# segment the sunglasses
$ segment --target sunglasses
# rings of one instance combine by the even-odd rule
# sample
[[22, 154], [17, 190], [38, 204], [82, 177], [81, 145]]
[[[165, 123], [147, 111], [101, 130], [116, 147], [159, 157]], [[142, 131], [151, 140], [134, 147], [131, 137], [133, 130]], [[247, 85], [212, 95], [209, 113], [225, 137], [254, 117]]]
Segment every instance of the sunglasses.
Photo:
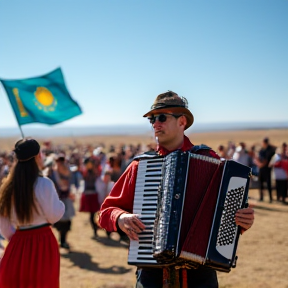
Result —
[[148, 117], [148, 121], [149, 120], [151, 124], [153, 124], [157, 121], [161, 122], [162, 123], [166, 121], [167, 120], [167, 116], [165, 115], [170, 115], [176, 118], [176, 119], [184, 115], [179, 115], [167, 113], [165, 114], [161, 114], [157, 116]]

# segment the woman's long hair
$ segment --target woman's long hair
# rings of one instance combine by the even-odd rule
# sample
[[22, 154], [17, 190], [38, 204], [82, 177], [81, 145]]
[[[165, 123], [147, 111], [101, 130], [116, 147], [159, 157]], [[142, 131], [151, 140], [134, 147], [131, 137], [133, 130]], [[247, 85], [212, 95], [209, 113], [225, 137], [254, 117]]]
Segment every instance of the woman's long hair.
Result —
[[35, 159], [34, 157], [27, 161], [17, 161], [15, 165], [11, 169], [7, 178], [1, 186], [0, 191], [0, 215], [6, 217], [11, 217], [11, 211], [12, 205], [14, 205], [17, 218], [20, 223], [28, 223], [32, 220], [33, 212], [33, 207], [38, 213], [35, 203], [34, 185], [40, 173], [40, 171]]

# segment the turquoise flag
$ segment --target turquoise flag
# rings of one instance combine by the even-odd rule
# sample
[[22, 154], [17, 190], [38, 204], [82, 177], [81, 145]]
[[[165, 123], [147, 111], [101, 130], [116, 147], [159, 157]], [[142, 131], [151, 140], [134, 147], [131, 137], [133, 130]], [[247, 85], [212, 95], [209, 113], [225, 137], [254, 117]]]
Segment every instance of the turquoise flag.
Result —
[[57, 67], [57, 69], [45, 75], [37, 77], [17, 80], [6, 80], [0, 79], [7, 94], [19, 125], [22, 125], [36, 122], [51, 125], [59, 123], [81, 114], [82, 112], [77, 102], [72, 99], [66, 87], [61, 69]]

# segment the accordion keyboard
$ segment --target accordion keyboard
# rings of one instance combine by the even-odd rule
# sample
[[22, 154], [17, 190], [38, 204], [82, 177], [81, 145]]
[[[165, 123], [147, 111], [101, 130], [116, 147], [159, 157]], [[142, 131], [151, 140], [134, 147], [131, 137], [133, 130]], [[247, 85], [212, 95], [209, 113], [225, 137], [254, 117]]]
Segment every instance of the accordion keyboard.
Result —
[[153, 257], [153, 245], [154, 223], [156, 219], [158, 191], [161, 182], [163, 171], [163, 166], [164, 158], [155, 158], [153, 159], [147, 159], [139, 161], [135, 191], [133, 213], [139, 215], [139, 219], [143, 222], [146, 227], [144, 231], [138, 234], [139, 238], [139, 241], [131, 240], [130, 245], [128, 259], [128, 264], [137, 265], [138, 263], [150, 265], [157, 264], [157, 261]]

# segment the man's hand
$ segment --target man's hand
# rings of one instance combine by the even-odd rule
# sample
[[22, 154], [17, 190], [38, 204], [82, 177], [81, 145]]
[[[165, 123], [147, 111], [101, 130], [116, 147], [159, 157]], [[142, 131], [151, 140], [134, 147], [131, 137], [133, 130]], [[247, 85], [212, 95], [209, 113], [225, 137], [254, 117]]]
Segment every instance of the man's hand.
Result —
[[132, 240], [138, 240], [138, 233], [142, 232], [145, 228], [145, 226], [137, 216], [136, 214], [132, 214], [124, 213], [120, 215], [117, 221], [118, 221], [118, 225], [121, 230], [126, 233], [128, 237]]
[[251, 227], [254, 221], [254, 211], [252, 208], [248, 207], [249, 208], [240, 209], [236, 212], [235, 219], [236, 224], [242, 227], [242, 233], [247, 230]]

